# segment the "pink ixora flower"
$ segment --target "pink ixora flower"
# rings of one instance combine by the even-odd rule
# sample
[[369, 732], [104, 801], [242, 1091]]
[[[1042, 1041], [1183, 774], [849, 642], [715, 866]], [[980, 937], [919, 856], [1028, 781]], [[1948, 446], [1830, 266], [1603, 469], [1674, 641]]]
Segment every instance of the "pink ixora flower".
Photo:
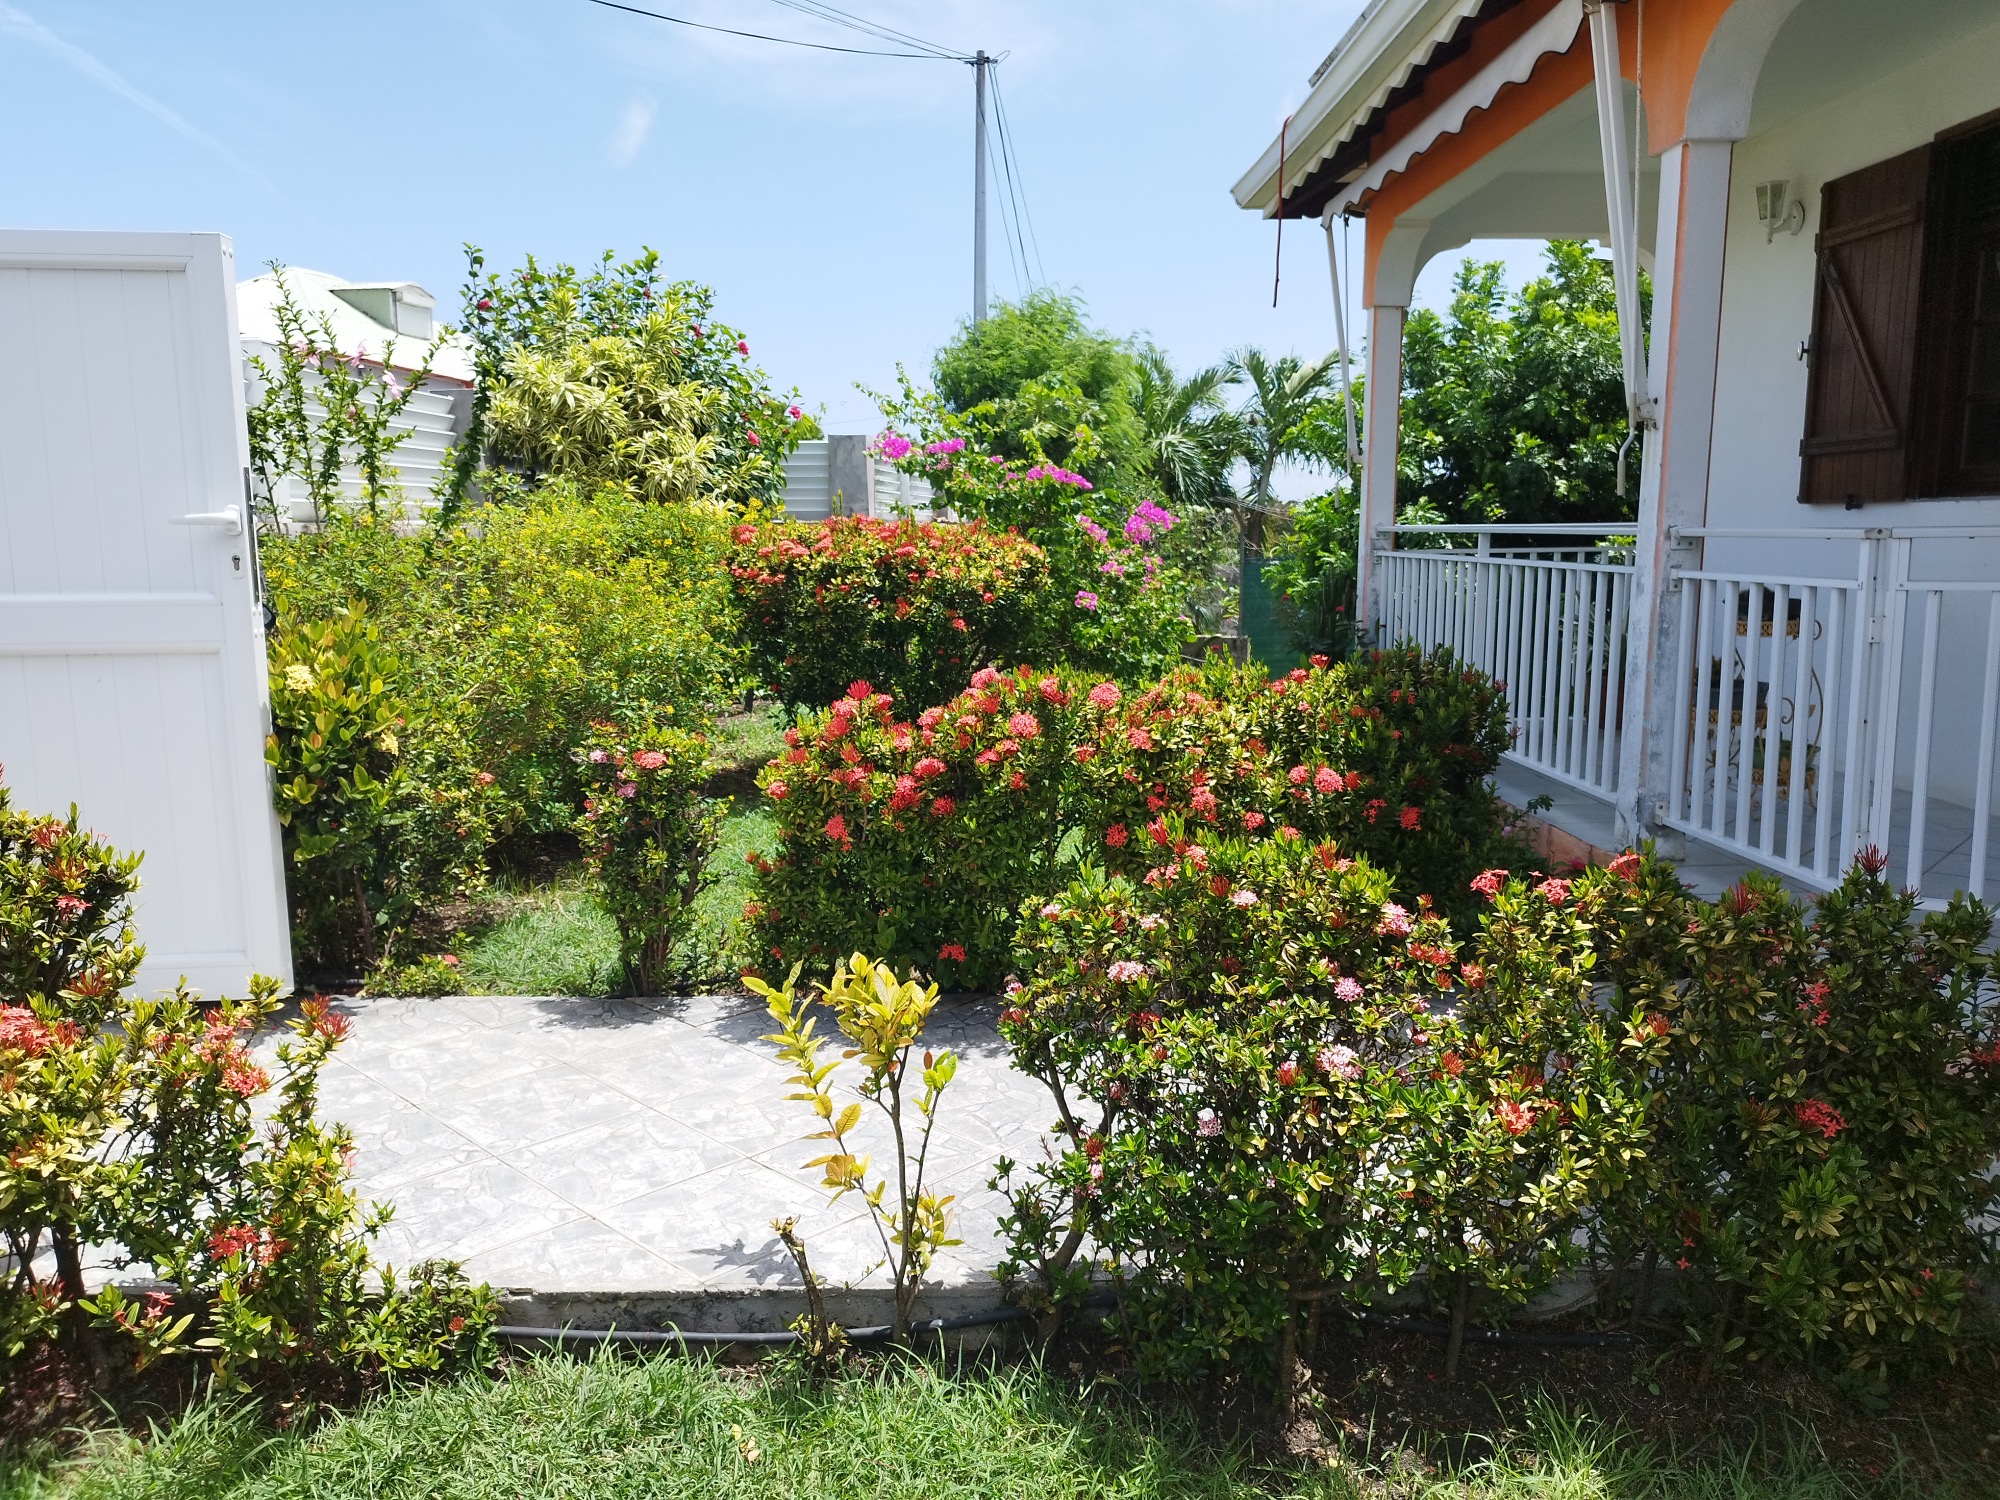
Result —
[[1111, 962], [1106, 971], [1107, 977], [1116, 983], [1131, 983], [1142, 979], [1146, 972], [1143, 964], [1133, 960], [1118, 960]]
[[1257, 904], [1259, 898], [1256, 892], [1246, 888], [1234, 890], [1230, 898], [1232, 904], [1239, 908], [1246, 909]]
[[1357, 1053], [1351, 1048], [1341, 1043], [1320, 1048], [1316, 1057], [1317, 1064], [1322, 1072], [1331, 1077], [1340, 1077], [1351, 1081], [1360, 1077], [1362, 1071]]
[[1550, 878], [1540, 883], [1536, 889], [1551, 905], [1559, 905], [1568, 900], [1571, 894], [1571, 885], [1569, 881], [1558, 878]]
[[1360, 1001], [1365, 993], [1360, 981], [1351, 976], [1344, 976], [1335, 984], [1335, 995], [1344, 1002], [1351, 1004]]
[[1220, 1134], [1222, 1123], [1216, 1111], [1210, 1108], [1203, 1108], [1196, 1116], [1197, 1134], [1203, 1138], [1212, 1138]]
[[632, 763], [643, 770], [656, 770], [665, 765], [667, 758], [666, 753], [656, 750], [648, 749], [635, 752], [632, 757]]
[[1377, 935], [1392, 936], [1406, 936], [1411, 930], [1411, 921], [1408, 911], [1396, 903], [1386, 903], [1382, 908], [1382, 914], [1377, 927]]
[[616, 790], [618, 796], [622, 799], [630, 799], [636, 794], [636, 784], [628, 781], [620, 784]]
[[1508, 878], [1509, 870], [1496, 868], [1486, 870], [1470, 882], [1470, 889], [1484, 896], [1489, 902], [1495, 900], [1500, 890]]
[[777, 780], [770, 783], [765, 789], [766, 795], [775, 800], [783, 800], [789, 793], [789, 786], [783, 780]]
[[1034, 738], [1039, 734], [1040, 724], [1035, 715], [1025, 712], [1016, 712], [1007, 721], [1008, 730], [1011, 735], [1024, 739]]
[[1088, 695], [1088, 701], [1096, 708], [1106, 711], [1114, 709], [1120, 704], [1122, 696], [1119, 686], [1113, 682], [1105, 681], [1093, 686]]

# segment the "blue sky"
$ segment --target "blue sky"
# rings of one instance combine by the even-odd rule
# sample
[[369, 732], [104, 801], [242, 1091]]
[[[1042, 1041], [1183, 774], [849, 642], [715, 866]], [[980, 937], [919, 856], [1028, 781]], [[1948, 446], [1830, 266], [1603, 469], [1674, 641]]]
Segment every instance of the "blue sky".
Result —
[[[672, 275], [705, 280], [779, 386], [797, 386], [835, 430], [872, 430], [873, 411], [853, 383], [887, 386], [899, 360], [918, 372], [970, 305], [971, 77], [964, 65], [840, 56], [704, 34], [568, 0], [127, 4], [103, 0], [0, 0], [0, 221], [12, 227], [224, 230], [246, 275], [273, 259], [363, 279], [416, 279], [455, 309], [465, 240], [483, 244], [495, 264], [657, 247]], [[1227, 189], [1304, 95], [1306, 78], [1359, 10], [1359, 0], [1100, 0], [1088, 5], [1041, 0], [850, 0], [842, 7], [954, 47], [1007, 54], [1000, 75], [1043, 273], [1084, 296], [1096, 321], [1113, 332], [1146, 332], [1189, 369], [1244, 343], [1316, 355], [1332, 345], [1331, 304], [1317, 226], [1288, 226], [1280, 306], [1271, 308], [1273, 227], [1233, 207]], [[842, 44], [876, 45], [766, 0], [634, 0], [691, 19]], [[1019, 290], [996, 217], [989, 256], [995, 295]], [[1439, 261], [1424, 282], [1434, 298], [1450, 276]], [[1532, 250], [1514, 246], [1510, 264], [1531, 267]]]

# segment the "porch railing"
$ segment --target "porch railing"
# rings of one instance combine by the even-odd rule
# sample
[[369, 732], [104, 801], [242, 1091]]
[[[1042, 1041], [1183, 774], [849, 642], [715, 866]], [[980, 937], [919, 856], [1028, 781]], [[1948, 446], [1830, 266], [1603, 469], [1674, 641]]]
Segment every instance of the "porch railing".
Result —
[[1617, 528], [1573, 525], [1492, 525], [1473, 528], [1409, 525], [1383, 529], [1416, 545], [1374, 550], [1374, 622], [1377, 640], [1449, 647], [1457, 658], [1492, 675], [1504, 688], [1515, 733], [1510, 757], [1560, 781], [1607, 800], [1616, 793], [1628, 666], [1625, 646], [1633, 570], [1630, 547], [1617, 544]]
[[1891, 855], [1893, 876], [1933, 900], [1960, 888], [1979, 896], [1996, 884], [1990, 867], [1996, 703], [2000, 695], [2000, 574], [1987, 563], [1984, 578], [1937, 576], [1967, 570], [1967, 542], [2000, 545], [2000, 528], [1850, 530], [1807, 534], [1719, 528], [1688, 529], [1677, 534], [1714, 551], [1716, 542], [1808, 542], [1852, 548], [1852, 572], [1790, 574], [1709, 564], [1676, 570], [1679, 619], [1671, 769], [1664, 823], [1815, 886], [1834, 883], [1856, 851], [1871, 845]]
[[[1677, 531], [1671, 554], [1696, 560], [1670, 570], [1665, 598], [1674, 645], [1649, 670], [1672, 673], [1671, 691], [1652, 695], [1665, 719], [1650, 736], [1669, 762], [1654, 818], [1663, 825], [1816, 887], [1832, 885], [1858, 850], [1871, 845], [1891, 855], [1893, 876], [1934, 902], [1956, 890], [2000, 894], [2000, 842], [1992, 828], [2000, 694], [2000, 527], [1817, 530], [1699, 528]], [[1620, 764], [1625, 712], [1645, 701], [1641, 664], [1627, 650], [1633, 556], [1610, 527], [1387, 527], [1372, 552], [1375, 639], [1445, 647], [1502, 682], [1516, 733], [1510, 759], [1599, 798], [1639, 790], [1639, 768]], [[1802, 555], [1835, 564], [1799, 566]]]

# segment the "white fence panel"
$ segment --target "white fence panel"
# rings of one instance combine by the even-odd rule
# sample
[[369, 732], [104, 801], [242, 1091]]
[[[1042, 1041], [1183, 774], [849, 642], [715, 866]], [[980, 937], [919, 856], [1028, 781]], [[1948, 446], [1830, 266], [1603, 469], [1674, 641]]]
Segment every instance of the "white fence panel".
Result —
[[86, 822], [123, 849], [144, 852], [136, 924], [149, 953], [137, 981], [147, 991], [184, 976], [205, 994], [240, 994], [255, 970], [290, 980], [291, 964], [279, 836], [263, 754], [268, 706], [253, 534], [247, 526], [248, 462], [231, 246], [220, 235], [0, 231], [0, 500], [0, 754], [17, 807], [64, 812], [74, 801]]

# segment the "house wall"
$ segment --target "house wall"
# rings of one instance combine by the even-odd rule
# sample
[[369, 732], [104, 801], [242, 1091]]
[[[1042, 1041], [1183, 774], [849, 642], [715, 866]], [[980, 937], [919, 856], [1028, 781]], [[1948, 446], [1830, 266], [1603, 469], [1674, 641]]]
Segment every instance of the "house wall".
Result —
[[[2000, 108], [2000, 15], [1992, 26], [1952, 40], [1929, 55], [1737, 144], [1733, 160], [1707, 525], [1719, 527], [1769, 527], [1804, 532], [1870, 527], [1982, 526], [2000, 529], [2000, 497], [1877, 503], [1849, 510], [1797, 503], [1808, 371], [1798, 349], [1811, 331], [1820, 189], [1827, 181], [1930, 141], [1940, 130]], [[1947, 598], [1939, 663], [1938, 744], [1964, 748], [1938, 755], [1939, 792], [1961, 802], [1970, 799], [1986, 632], [1985, 598]], [[1707, 544], [1706, 565], [1793, 574], [1853, 576], [1856, 544], [1784, 540], [1711, 539]], [[1980, 541], [1938, 539], [1917, 543], [1912, 559], [1913, 578], [2000, 579], [2000, 538]], [[1804, 229], [1768, 242], [1756, 214], [1755, 184], [1784, 177], [1807, 209]], [[1909, 669], [1914, 672], [1920, 616], [1912, 609]], [[1914, 706], [1904, 704], [1905, 742], [1916, 733]]]

